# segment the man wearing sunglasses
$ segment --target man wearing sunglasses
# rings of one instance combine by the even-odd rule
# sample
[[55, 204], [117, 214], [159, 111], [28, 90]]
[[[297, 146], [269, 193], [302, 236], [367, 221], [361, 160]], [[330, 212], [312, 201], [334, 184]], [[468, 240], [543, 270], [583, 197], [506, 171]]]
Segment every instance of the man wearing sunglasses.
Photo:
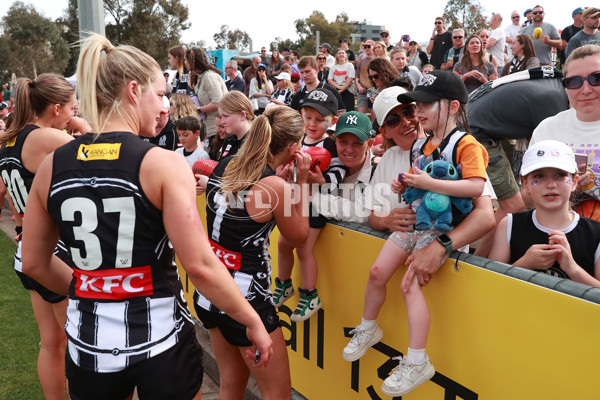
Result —
[[394, 49], [394, 45], [390, 43], [390, 36], [389, 31], [384, 29], [380, 32], [380, 36], [383, 42], [384, 42], [388, 53], [392, 50]]
[[[580, 175], [578, 189], [585, 193], [587, 198], [591, 197], [597, 201], [600, 201], [600, 101], [600, 46], [594, 45], [585, 45], [574, 50], [563, 69], [564, 74], [563, 83], [571, 108], [541, 122], [533, 133], [530, 145], [543, 140], [551, 139], [558, 140], [565, 143], [571, 147], [575, 154], [582, 154], [587, 156], [586, 173]], [[574, 202], [582, 199], [577, 192]], [[595, 207], [600, 209], [600, 204]]]
[[486, 46], [490, 54], [495, 57], [497, 64], [497, 69], [498, 75], [500, 77], [505, 64], [505, 54], [504, 52], [506, 40], [504, 31], [501, 27], [502, 22], [504, 18], [498, 13], [494, 13], [490, 21], [490, 28], [492, 29]]
[[[533, 24], [529, 25], [522, 30], [522, 34], [528, 35], [532, 37], [536, 57], [538, 58], [542, 66], [548, 65], [552, 65], [552, 60], [551, 55], [552, 51], [552, 47], [560, 49], [564, 46], [557, 29], [554, 25], [544, 22], [544, 11], [543, 7], [538, 5], [534, 7], [532, 12], [533, 16]], [[541, 38], [535, 39], [533, 34], [535, 29], [539, 27], [542, 31]]]
[[577, 48], [589, 44], [593, 44], [600, 45], [600, 33], [598, 29], [600, 25], [600, 9], [593, 7], [588, 7], [582, 14], [583, 29], [572, 37], [567, 46], [565, 52], [566, 56], [565, 59]]
[[435, 20], [435, 25], [428, 45], [426, 49], [427, 53], [431, 55], [430, 62], [436, 69], [440, 69], [443, 59], [445, 53], [453, 46], [452, 41], [452, 33], [445, 30], [445, 23], [443, 17], [437, 17]]
[[507, 46], [508, 61], [512, 58], [511, 46], [515, 37], [521, 32], [520, 17], [519, 12], [515, 10], [511, 14], [511, 24], [506, 26], [504, 30], [505, 34], [505, 39]]
[[463, 29], [455, 29], [452, 33], [452, 43], [453, 47], [448, 50], [445, 54], [440, 69], [445, 70], [451, 70], [455, 64], [459, 62], [464, 50], [465, 38], [465, 33]]

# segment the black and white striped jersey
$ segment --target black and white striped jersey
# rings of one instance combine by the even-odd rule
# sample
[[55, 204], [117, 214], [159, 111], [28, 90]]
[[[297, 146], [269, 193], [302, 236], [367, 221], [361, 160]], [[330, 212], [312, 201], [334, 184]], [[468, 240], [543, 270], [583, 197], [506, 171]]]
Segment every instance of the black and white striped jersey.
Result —
[[10, 196], [18, 213], [23, 216], [25, 211], [25, 207], [34, 177], [34, 174], [25, 168], [22, 161], [22, 152], [24, 143], [29, 134], [34, 130], [39, 128], [37, 125], [29, 124], [0, 149], [0, 174]]
[[144, 194], [139, 181], [140, 165], [147, 151], [154, 147], [133, 134], [124, 132], [112, 132], [99, 135], [94, 141], [94, 134], [87, 134], [57, 149], [54, 156], [52, 178], [48, 199], [48, 211], [59, 227], [61, 237], [71, 253], [74, 266], [73, 279], [70, 286], [66, 328], [71, 359], [80, 367], [98, 372], [115, 372], [168, 350], [191, 331], [191, 318], [187, 309], [173, 256], [173, 251], [163, 226], [162, 211], [154, 207]]
[[[240, 290], [245, 297], [255, 309], [271, 306], [270, 277], [271, 271], [269, 249], [269, 236], [275, 226], [275, 220], [272, 219], [265, 223], [260, 223], [253, 221], [244, 206], [244, 190], [238, 196], [242, 208], [236, 207], [235, 203], [231, 197], [221, 193], [222, 176], [229, 162], [236, 159], [229, 157], [220, 162], [210, 176], [206, 191], [207, 201], [207, 234], [213, 250], [222, 263], [226, 266]], [[196, 304], [205, 309], [216, 312], [222, 312], [200, 293], [196, 291], [195, 296]], [[275, 174], [270, 167], [266, 166], [261, 179]], [[271, 208], [265, 208], [265, 212], [270, 212]]]

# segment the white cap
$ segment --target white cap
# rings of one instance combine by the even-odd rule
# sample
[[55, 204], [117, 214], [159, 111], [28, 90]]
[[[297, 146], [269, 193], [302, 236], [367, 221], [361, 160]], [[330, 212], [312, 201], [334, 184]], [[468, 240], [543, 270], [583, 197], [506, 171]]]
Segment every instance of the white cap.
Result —
[[281, 72], [280, 74], [275, 77], [275, 79], [280, 80], [284, 79], [289, 80], [291, 80], [290, 74], [286, 72]]
[[533, 145], [528, 148], [523, 157], [521, 169], [521, 176], [525, 176], [534, 171], [544, 168], [556, 168], [569, 173], [575, 173], [577, 170], [577, 164], [572, 149], [564, 143], [553, 140], [544, 140]]
[[394, 108], [398, 106], [403, 104], [398, 101], [397, 98], [400, 94], [408, 93], [405, 89], [399, 86], [392, 86], [381, 91], [376, 97], [373, 105], [373, 109], [376, 115], [377, 121], [380, 127], [382, 126], [389, 112]]

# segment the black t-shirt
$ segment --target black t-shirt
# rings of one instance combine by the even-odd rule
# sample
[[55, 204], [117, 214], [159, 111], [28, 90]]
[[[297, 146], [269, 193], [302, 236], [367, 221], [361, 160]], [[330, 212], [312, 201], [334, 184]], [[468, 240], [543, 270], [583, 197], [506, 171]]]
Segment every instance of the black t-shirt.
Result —
[[[345, 112], [345, 106], [343, 100], [340, 95], [337, 89], [321, 80], [316, 88], [324, 88], [330, 90], [336, 97], [338, 104], [338, 112]], [[299, 110], [304, 101], [304, 99], [308, 93], [305, 87], [301, 88], [294, 96], [291, 103], [290, 107], [294, 109]]]
[[217, 161], [220, 161], [229, 156], [233, 156], [238, 152], [242, 145], [245, 141], [247, 137], [247, 133], [239, 140], [236, 135], [232, 134], [228, 135], [225, 139], [217, 157]]
[[349, 49], [345, 50], [347, 55], [348, 61], [350, 61], [351, 62], [356, 60], [356, 56], [353, 50], [352, 49]]
[[179, 141], [174, 125], [170, 119], [165, 126], [157, 136], [148, 138], [149, 137], [140, 137], [145, 141], [156, 145], [162, 148], [173, 151], [177, 149], [177, 144]]
[[[579, 27], [573, 26], [575, 25], [571, 25], [565, 28], [564, 28], [561, 34], [561, 39], [568, 43], [573, 36], [577, 33], [583, 29], [583, 26]], [[566, 58], [565, 50], [557, 50], [557, 58], [561, 59], [561, 64], [564, 65]]]
[[443, 57], [448, 50], [453, 47], [452, 40], [452, 33], [448, 31], [444, 32], [446, 33], [435, 35], [434, 42], [431, 54], [430, 63], [437, 69], [439, 69], [443, 61]]

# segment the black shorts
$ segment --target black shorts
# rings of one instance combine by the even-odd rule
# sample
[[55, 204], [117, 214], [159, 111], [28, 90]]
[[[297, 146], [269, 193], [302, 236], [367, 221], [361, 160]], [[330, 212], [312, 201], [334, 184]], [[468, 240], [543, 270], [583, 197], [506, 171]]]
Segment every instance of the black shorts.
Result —
[[[42, 298], [45, 301], [52, 304], [58, 303], [66, 299], [66, 296], [58, 294], [45, 287], [41, 284], [20, 271], [22, 262], [21, 257], [21, 247], [22, 241], [19, 241], [14, 257], [14, 265], [15, 271], [25, 289], [36, 291]], [[55, 250], [55, 254], [61, 258], [67, 253], [64, 254]]]
[[66, 363], [66, 376], [68, 380], [69, 392], [71, 400], [92, 400], [123, 399], [132, 394], [136, 386], [140, 400], [154, 399], [169, 399], [176, 400], [193, 399], [201, 388], [203, 376], [202, 357], [202, 349], [191, 332], [172, 348], [149, 359], [136, 363], [122, 371], [110, 373], [98, 373], [75, 366], [67, 350]]
[[[248, 347], [253, 345], [246, 335], [246, 326], [239, 323], [226, 314], [209, 311], [199, 306], [195, 302], [194, 306], [197, 314], [206, 329], [218, 328], [225, 339], [230, 345], [241, 347]], [[264, 325], [268, 333], [270, 333], [277, 329], [280, 325], [279, 317], [275, 307], [271, 305], [260, 310], [256, 310]]]
[[319, 229], [325, 227], [327, 222], [327, 218], [319, 214], [313, 206], [312, 204], [309, 204], [309, 227], [311, 228], [315, 228]]

